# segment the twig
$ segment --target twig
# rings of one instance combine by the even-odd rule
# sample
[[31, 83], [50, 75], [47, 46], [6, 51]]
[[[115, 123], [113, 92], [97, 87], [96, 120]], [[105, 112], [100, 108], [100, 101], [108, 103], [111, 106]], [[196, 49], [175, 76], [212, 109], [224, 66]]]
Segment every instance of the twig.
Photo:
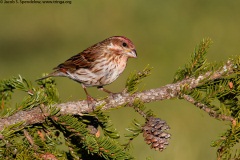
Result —
[[233, 122], [234, 120], [234, 118], [230, 116], [228, 116], [216, 113], [217, 112], [211, 109], [206, 105], [196, 101], [190, 96], [188, 95], [183, 95], [183, 98], [189, 102], [193, 104], [199, 108], [203, 110], [208, 113], [211, 117], [213, 117], [217, 119], [225, 120]]
[[37, 147], [34, 143], [33, 139], [29, 133], [28, 133], [26, 129], [23, 130], [24, 134], [24, 135], [31, 145], [32, 145], [35, 150], [37, 149]]

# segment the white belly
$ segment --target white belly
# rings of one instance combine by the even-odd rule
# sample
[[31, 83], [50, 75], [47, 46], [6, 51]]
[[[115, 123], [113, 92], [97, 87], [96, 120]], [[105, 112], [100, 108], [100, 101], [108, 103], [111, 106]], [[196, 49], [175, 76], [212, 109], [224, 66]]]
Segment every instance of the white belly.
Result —
[[[68, 77], [74, 80], [83, 84], [87, 87], [94, 86], [103, 86], [111, 83], [118, 78], [118, 76], [122, 73], [125, 68], [126, 65], [119, 64], [113, 63], [107, 65], [103, 65], [99, 63], [98, 64], [91, 69], [91, 70], [83, 68], [81, 68], [75, 72], [73, 73], [69, 73], [68, 71]], [[100, 71], [99, 68], [102, 68]], [[103, 66], [100, 66], [101, 65]]]

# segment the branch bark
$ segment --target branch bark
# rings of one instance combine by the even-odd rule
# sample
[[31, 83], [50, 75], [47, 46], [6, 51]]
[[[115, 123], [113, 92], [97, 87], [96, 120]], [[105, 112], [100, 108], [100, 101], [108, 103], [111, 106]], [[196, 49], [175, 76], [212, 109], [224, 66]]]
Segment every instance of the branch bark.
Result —
[[[100, 109], [107, 110], [111, 108], [115, 108], [126, 105], [131, 105], [134, 101], [137, 98], [145, 103], [149, 103], [155, 101], [159, 101], [174, 98], [181, 96], [181, 88], [184, 86], [189, 88], [187, 89], [193, 89], [200, 85], [201, 85], [202, 81], [206, 79], [210, 80], [214, 80], [222, 77], [223, 76], [229, 75], [234, 73], [234, 64], [230, 59], [223, 67], [216, 71], [210, 71], [206, 73], [195, 78], [188, 78], [183, 80], [176, 83], [168, 84], [159, 88], [157, 88], [135, 93], [131, 95], [128, 93], [123, 92], [117, 94], [112, 97], [110, 96], [103, 100], [97, 101], [92, 105], [99, 106], [104, 106]], [[49, 116], [49, 107], [42, 105], [34, 108], [30, 110], [24, 111], [20, 111], [9, 117], [0, 119], [0, 131], [5, 127], [24, 121], [24, 126], [44, 122], [45, 118]], [[60, 114], [83, 115], [81, 114], [92, 112], [92, 107], [88, 105], [87, 100], [82, 101], [70, 102], [58, 104], [55, 106], [60, 109]], [[210, 113], [210, 110], [204, 109], [208, 106], [202, 106], [202, 104], [195, 102], [195, 100], [189, 96], [185, 94], [184, 98], [191, 103], [204, 110], [205, 111]], [[224, 120], [228, 120], [232, 121], [233, 119], [232, 117], [228, 117], [223, 115], [218, 115], [215, 113], [209, 115], [217, 118], [221, 118]]]

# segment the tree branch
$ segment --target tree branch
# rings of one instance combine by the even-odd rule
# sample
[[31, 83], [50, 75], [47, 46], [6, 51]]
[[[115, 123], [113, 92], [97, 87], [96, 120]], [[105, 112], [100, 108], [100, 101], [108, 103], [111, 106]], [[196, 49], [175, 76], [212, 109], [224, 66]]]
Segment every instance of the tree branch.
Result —
[[223, 115], [216, 113], [217, 112], [211, 109], [206, 105], [196, 101], [190, 96], [188, 95], [183, 95], [183, 98], [189, 102], [193, 104], [197, 107], [203, 110], [209, 114], [210, 116], [215, 118], [224, 120], [231, 121], [233, 122], [234, 120], [234, 118], [229, 116]]
[[[134, 101], [137, 98], [145, 103], [149, 103], [153, 101], [159, 101], [179, 97], [181, 94], [181, 88], [186, 85], [190, 89], [196, 88], [197, 86], [201, 85], [202, 81], [207, 79], [209, 81], [217, 79], [234, 73], [234, 62], [228, 59], [227, 63], [216, 71], [210, 71], [206, 73], [195, 78], [188, 78], [183, 80], [176, 83], [166, 85], [159, 88], [153, 89], [148, 90], [131, 94], [123, 92], [117, 94], [112, 97], [110, 96], [104, 100], [100, 100], [96, 102], [93, 102], [95, 106], [103, 106], [100, 110], [107, 110], [112, 108], [116, 108], [120, 106], [131, 105]], [[42, 105], [43, 106], [38, 106], [30, 110], [24, 111], [20, 111], [9, 117], [0, 119], [0, 130], [7, 126], [15, 124], [19, 122], [24, 121], [24, 126], [44, 122], [46, 117], [50, 116], [49, 112], [49, 107]], [[82, 101], [70, 102], [58, 104], [54, 105], [59, 109], [60, 114], [83, 115], [81, 114], [92, 112], [92, 107], [88, 106], [86, 99]], [[194, 104], [208, 113], [207, 106], [203, 106], [194, 102], [196, 101], [187, 95], [183, 97], [188, 101]], [[211, 116], [223, 119], [224, 120], [232, 120], [231, 118], [227, 118], [221, 115], [217, 116], [215, 112], [214, 114], [210, 114]]]

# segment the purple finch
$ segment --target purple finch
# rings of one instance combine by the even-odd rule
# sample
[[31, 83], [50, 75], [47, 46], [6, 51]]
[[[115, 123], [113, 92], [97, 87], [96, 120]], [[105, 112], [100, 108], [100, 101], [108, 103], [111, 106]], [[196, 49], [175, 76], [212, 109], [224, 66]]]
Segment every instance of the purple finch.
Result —
[[108, 93], [112, 93], [102, 87], [115, 81], [124, 70], [127, 64], [128, 58], [136, 58], [137, 54], [134, 45], [131, 40], [125, 37], [121, 36], [113, 36], [102, 41], [86, 49], [80, 53], [70, 58], [56, 67], [54, 68], [54, 72], [38, 80], [41, 80], [50, 77], [67, 77], [75, 81], [80, 82], [87, 96], [87, 100], [94, 100], [87, 92], [86, 87], [96, 87], [99, 89]]

